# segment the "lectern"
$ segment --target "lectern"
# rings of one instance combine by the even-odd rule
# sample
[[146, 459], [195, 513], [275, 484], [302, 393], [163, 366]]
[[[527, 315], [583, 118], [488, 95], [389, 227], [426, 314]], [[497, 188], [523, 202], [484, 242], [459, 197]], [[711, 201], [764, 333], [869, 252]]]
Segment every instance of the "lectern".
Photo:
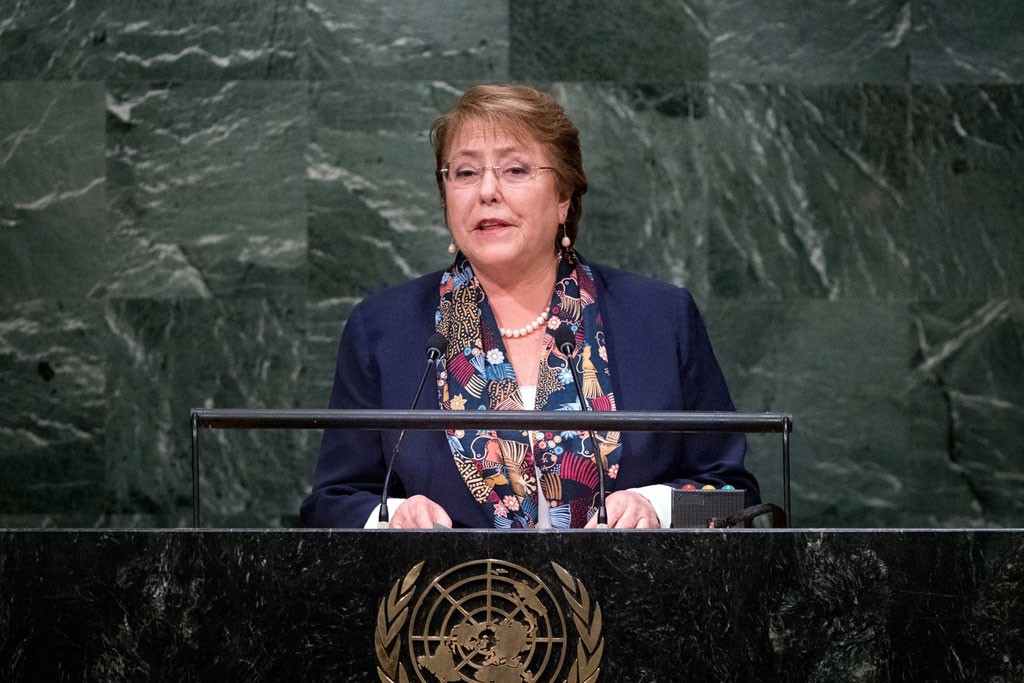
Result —
[[117, 531], [0, 531], [0, 680], [7, 682], [67, 681], [359, 681], [598, 681], [602, 683], [713, 681], [1017, 681], [1024, 670], [1024, 532], [961, 530], [706, 530], [634, 531], [231, 531], [209, 530]]

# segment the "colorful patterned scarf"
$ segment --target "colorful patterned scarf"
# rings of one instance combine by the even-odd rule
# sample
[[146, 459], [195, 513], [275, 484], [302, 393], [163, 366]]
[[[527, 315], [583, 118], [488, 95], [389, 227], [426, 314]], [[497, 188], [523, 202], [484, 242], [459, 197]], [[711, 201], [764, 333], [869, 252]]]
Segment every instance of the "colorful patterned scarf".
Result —
[[[578, 528], [584, 526], [591, 515], [599, 476], [592, 457], [595, 440], [609, 478], [615, 479], [621, 454], [618, 432], [595, 433], [572, 431], [559, 432], [522, 431], [448, 430], [448, 440], [457, 468], [475, 499], [498, 528], [535, 528], [538, 520], [537, 470], [553, 528]], [[467, 260], [460, 254], [450, 269], [443, 273], [435, 328], [450, 341], [446, 354], [437, 372], [440, 407], [452, 410], [524, 410], [519, 386], [486, 297]], [[583, 393], [595, 410], [616, 410], [595, 284], [589, 266], [562, 261], [559, 265], [544, 342], [545, 353], [539, 370], [535, 408], [539, 410], [581, 410], [567, 359], [555, 349], [553, 331], [565, 324], [575, 333], [576, 347], [573, 357], [583, 379]]]

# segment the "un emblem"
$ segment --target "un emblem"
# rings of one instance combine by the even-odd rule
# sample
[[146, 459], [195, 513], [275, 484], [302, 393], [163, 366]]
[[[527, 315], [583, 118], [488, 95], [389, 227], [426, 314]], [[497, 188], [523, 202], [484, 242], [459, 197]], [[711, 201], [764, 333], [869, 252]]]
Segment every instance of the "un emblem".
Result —
[[[490, 559], [461, 564], [446, 570], [417, 591], [417, 586], [424, 563], [420, 562], [394, 584], [388, 596], [380, 602], [375, 637], [379, 679], [384, 683], [461, 683], [544, 683], [563, 680], [567, 683], [596, 683], [603, 650], [600, 605], [590, 599], [584, 586], [556, 562], [550, 563], [561, 585], [561, 600], [537, 575], [514, 563]], [[575, 655], [566, 678], [561, 677], [571, 653]], [[569, 606], [567, 619], [562, 603]]]

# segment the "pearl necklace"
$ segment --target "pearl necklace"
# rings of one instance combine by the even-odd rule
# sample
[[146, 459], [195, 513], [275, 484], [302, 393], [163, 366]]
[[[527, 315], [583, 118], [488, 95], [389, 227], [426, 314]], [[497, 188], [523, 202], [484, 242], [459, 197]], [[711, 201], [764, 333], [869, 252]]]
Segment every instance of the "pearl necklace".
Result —
[[519, 338], [528, 336], [545, 324], [549, 316], [550, 305], [541, 313], [541, 314], [530, 323], [524, 327], [515, 329], [509, 328], [499, 328], [500, 335], [504, 338]]

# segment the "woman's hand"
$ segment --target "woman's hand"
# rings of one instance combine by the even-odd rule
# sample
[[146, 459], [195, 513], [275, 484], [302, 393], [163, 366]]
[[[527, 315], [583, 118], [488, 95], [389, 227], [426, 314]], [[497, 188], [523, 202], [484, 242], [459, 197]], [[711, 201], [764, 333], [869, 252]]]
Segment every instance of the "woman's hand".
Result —
[[389, 523], [389, 528], [404, 529], [431, 529], [436, 522], [450, 528], [452, 524], [451, 519], [441, 506], [425, 496], [415, 495], [405, 500], [395, 511]]
[[[660, 528], [660, 521], [657, 514], [649, 500], [640, 494], [630, 490], [614, 491], [606, 496], [606, 504], [609, 528]], [[585, 528], [596, 528], [598, 515], [594, 514], [590, 519]]]

